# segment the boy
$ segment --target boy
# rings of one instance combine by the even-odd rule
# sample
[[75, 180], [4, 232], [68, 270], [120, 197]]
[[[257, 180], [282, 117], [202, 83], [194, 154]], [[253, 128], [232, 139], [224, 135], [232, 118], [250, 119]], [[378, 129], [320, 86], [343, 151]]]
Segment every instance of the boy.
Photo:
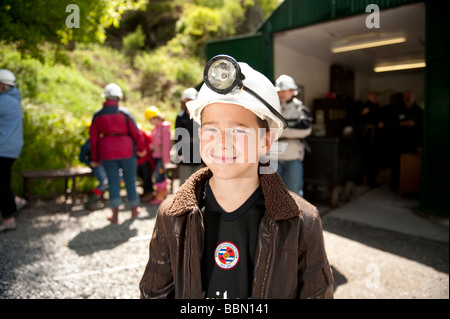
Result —
[[286, 123], [279, 113], [280, 105], [275, 88], [267, 78], [244, 63], [238, 63], [229, 56], [216, 56], [205, 67], [205, 82], [196, 100], [187, 104], [192, 118], [201, 125], [199, 130], [201, 157], [207, 167], [193, 174], [173, 197], [169, 197], [160, 206], [150, 246], [150, 258], [140, 283], [141, 298], [332, 298], [333, 278], [324, 248], [321, 222], [317, 209], [297, 195], [288, 191], [277, 173], [270, 173], [259, 164], [259, 159], [268, 152], [277, 136], [281, 134]]

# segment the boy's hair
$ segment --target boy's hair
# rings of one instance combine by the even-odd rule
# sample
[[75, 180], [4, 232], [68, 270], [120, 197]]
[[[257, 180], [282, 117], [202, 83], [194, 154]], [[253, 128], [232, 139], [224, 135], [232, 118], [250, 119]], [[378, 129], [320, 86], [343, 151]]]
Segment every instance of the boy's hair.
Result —
[[265, 130], [267, 133], [270, 129], [270, 127], [268, 121], [264, 119], [264, 120], [257, 116], [256, 115], [257, 119], [258, 125], [260, 128], [266, 129]]

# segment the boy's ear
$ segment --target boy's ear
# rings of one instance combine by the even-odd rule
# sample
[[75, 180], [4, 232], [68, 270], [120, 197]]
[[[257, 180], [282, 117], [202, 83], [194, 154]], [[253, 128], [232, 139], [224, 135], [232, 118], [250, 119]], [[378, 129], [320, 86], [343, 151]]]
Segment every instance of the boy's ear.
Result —
[[277, 136], [277, 131], [272, 129], [270, 129], [265, 132], [260, 144], [259, 149], [260, 154], [267, 154], [275, 141]]

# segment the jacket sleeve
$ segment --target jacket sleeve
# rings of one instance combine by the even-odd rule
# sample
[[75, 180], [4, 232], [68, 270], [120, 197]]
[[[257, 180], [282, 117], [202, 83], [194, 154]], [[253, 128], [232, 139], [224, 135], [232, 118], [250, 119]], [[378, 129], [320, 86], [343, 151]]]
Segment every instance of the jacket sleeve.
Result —
[[141, 299], [165, 299], [174, 297], [174, 283], [170, 258], [170, 252], [168, 247], [165, 242], [163, 235], [164, 221], [163, 221], [165, 217], [160, 209], [159, 211], [150, 245], [149, 254], [149, 259], [142, 278], [139, 285]]
[[136, 124], [133, 118], [129, 115], [129, 121], [127, 121], [128, 127], [128, 129], [133, 140], [135, 141], [136, 145], [136, 149], [139, 153], [145, 150], [145, 140], [143, 134], [139, 129]]
[[89, 166], [91, 161], [90, 151], [90, 147], [89, 138], [81, 147], [79, 157], [79, 161]]
[[306, 246], [303, 257], [299, 259], [298, 271], [299, 289], [299, 298], [320, 299], [329, 299], [333, 298], [333, 277], [331, 268], [326, 255], [324, 243], [321, 219], [317, 209], [315, 209], [315, 213], [311, 216], [306, 217], [305, 225], [307, 228], [302, 232], [304, 235], [303, 239]]
[[90, 131], [90, 140], [91, 154], [90, 152], [91, 157], [91, 161], [95, 162], [99, 162], [98, 151], [98, 144], [99, 134], [95, 120], [95, 116], [94, 119], [93, 118], [92, 123]]
[[288, 120], [288, 128], [285, 129], [281, 137], [281, 138], [296, 139], [301, 139], [305, 138], [311, 134], [312, 130], [312, 118], [309, 110], [305, 105], [300, 105], [297, 109], [297, 117], [291, 121], [292, 120]]

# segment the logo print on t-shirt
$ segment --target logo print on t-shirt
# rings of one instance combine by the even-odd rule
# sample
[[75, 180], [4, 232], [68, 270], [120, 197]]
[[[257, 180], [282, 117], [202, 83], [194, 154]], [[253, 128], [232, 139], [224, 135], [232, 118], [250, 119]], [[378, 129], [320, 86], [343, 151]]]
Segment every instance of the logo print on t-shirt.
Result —
[[230, 242], [222, 242], [216, 247], [214, 256], [216, 264], [222, 269], [227, 270], [235, 267], [239, 260], [239, 251], [236, 245]]

